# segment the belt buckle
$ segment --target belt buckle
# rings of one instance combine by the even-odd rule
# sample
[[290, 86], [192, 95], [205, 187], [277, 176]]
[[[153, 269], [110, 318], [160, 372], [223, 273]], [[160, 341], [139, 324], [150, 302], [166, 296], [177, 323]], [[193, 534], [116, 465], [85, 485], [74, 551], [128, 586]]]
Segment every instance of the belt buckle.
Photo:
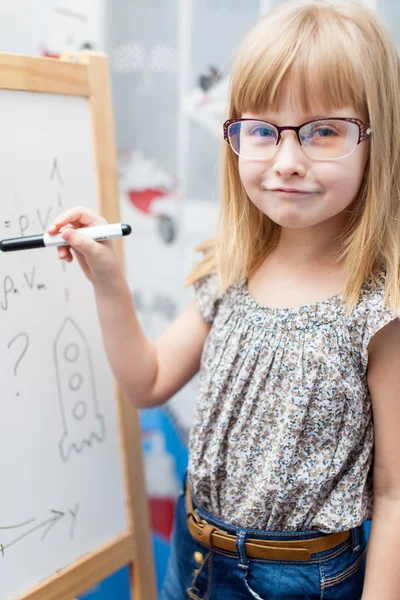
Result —
[[207, 521], [201, 518], [195, 508], [192, 511], [187, 514], [188, 519], [190, 516], [196, 524], [198, 526], [202, 529], [207, 525]]
[[194, 509], [186, 515], [192, 518], [195, 523], [200, 530], [196, 536], [195, 534], [196, 539], [210, 548], [214, 547], [211, 536], [215, 532], [221, 535], [232, 537], [227, 532], [209, 523], [204, 519], [200, 518], [198, 512]]
[[201, 519], [196, 509], [193, 509], [192, 511], [188, 513], [188, 516], [191, 516], [195, 522], [196, 524], [204, 526], [206, 523], [207, 522], [203, 519]]
[[215, 531], [221, 534], [226, 535], [231, 535], [225, 531], [220, 528], [213, 525], [211, 525], [204, 519], [201, 518], [195, 508], [189, 515], [191, 515], [195, 521], [199, 526], [204, 528], [205, 526], [210, 525], [213, 529]]

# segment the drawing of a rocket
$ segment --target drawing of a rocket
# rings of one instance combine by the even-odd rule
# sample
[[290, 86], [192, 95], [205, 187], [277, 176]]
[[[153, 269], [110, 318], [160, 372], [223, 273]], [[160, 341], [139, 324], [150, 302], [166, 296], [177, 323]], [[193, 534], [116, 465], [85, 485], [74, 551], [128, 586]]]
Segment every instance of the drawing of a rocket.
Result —
[[106, 434], [104, 417], [99, 413], [91, 354], [87, 341], [82, 331], [71, 317], [66, 317], [57, 335], [54, 345], [54, 356], [58, 389], [64, 432], [59, 444], [61, 459], [66, 462], [74, 450], [79, 454], [84, 450], [85, 446], [90, 446], [95, 442], [103, 442]]

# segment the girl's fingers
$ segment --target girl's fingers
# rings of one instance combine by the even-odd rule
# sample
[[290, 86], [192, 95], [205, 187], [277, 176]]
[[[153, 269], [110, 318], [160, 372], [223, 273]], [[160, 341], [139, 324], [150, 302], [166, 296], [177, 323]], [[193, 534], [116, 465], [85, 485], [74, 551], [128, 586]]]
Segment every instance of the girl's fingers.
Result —
[[62, 246], [58, 248], [58, 254], [60, 259], [65, 260], [68, 262], [69, 262], [73, 259], [72, 258], [71, 252], [69, 248], [70, 247]]
[[58, 248], [58, 251], [60, 258], [66, 258], [68, 255], [70, 253], [68, 248], [64, 246], [62, 246]]
[[99, 216], [94, 212], [84, 207], [76, 206], [60, 214], [56, 218], [48, 228], [48, 233], [51, 235], [58, 233], [60, 229], [68, 225], [76, 228], [106, 223], [104, 218]]
[[93, 256], [97, 256], [99, 251], [99, 244], [95, 241], [86, 236], [72, 228], [67, 228], [61, 232], [63, 239], [74, 249], [84, 255]]

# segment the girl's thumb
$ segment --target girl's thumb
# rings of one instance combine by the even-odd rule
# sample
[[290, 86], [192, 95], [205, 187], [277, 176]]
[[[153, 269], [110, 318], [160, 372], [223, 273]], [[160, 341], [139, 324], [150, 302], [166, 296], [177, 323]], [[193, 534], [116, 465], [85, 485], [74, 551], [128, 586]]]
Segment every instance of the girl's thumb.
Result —
[[67, 241], [70, 246], [77, 251], [85, 255], [93, 255], [97, 250], [98, 243], [86, 236], [82, 233], [77, 231], [72, 228], [68, 228], [61, 232], [61, 234], [64, 240]]

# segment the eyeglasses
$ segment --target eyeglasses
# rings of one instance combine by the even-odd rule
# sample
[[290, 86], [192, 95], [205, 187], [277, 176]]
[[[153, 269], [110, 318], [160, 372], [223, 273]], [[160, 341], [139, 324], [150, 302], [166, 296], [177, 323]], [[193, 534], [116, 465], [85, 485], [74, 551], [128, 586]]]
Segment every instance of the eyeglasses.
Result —
[[297, 127], [291, 126], [279, 127], [271, 123], [262, 120], [244, 118], [227, 120], [224, 124], [224, 138], [230, 145], [233, 151], [240, 157], [252, 160], [264, 160], [272, 158], [276, 152], [284, 130], [295, 130], [299, 142], [307, 155], [314, 160], [329, 160], [343, 158], [351, 154], [358, 144], [370, 138], [372, 130], [369, 125], [356, 118], [335, 118], [312, 120]]

